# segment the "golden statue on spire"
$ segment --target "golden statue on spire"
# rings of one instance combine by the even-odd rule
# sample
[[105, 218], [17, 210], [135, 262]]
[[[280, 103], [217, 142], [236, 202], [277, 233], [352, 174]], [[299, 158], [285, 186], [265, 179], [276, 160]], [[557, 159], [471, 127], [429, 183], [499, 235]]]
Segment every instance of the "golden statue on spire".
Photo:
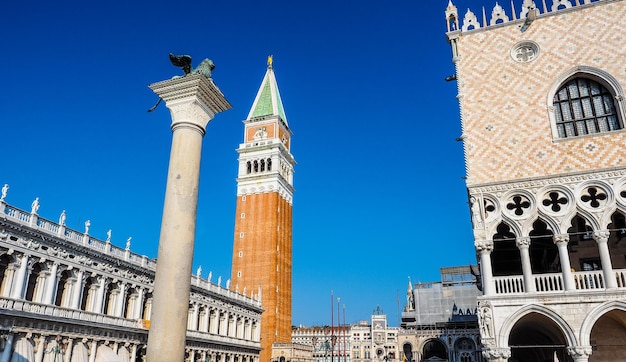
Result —
[[273, 55], [269, 55], [267, 59], [267, 63], [268, 67], [272, 67], [273, 59]]

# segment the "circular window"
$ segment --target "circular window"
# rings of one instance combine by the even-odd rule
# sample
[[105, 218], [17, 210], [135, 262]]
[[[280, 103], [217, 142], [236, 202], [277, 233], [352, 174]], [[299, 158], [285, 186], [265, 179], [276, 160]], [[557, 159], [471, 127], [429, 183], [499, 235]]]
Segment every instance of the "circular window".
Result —
[[514, 61], [522, 63], [534, 61], [538, 57], [539, 53], [539, 46], [535, 43], [531, 41], [524, 41], [515, 45], [511, 50], [511, 56]]

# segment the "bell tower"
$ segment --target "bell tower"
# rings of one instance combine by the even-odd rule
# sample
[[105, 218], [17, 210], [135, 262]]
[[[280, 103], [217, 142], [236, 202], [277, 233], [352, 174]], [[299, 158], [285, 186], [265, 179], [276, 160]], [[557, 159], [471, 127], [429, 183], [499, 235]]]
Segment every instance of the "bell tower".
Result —
[[258, 293], [264, 309], [261, 320], [261, 362], [269, 362], [273, 343], [291, 343], [292, 290], [292, 221], [293, 175], [295, 160], [290, 151], [292, 133], [288, 125], [273, 69], [272, 60], [270, 55], [266, 72], [251, 109], [244, 123], [244, 139], [237, 150], [239, 154], [239, 164], [237, 182], [237, 198], [232, 269], [231, 288], [245, 294]]

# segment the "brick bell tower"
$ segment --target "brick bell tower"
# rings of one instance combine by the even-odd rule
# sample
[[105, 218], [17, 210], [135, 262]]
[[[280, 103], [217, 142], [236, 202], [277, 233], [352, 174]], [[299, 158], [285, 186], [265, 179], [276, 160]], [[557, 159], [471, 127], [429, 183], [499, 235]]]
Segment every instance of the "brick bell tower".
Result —
[[287, 123], [270, 56], [268, 60], [268, 67], [251, 109], [244, 123], [244, 140], [237, 150], [239, 154], [239, 165], [237, 183], [237, 198], [232, 269], [231, 288], [247, 295], [259, 293], [264, 310], [261, 320], [261, 345], [260, 362], [270, 362], [273, 343], [291, 343], [292, 295], [292, 221], [293, 175], [295, 160], [290, 151], [292, 133]]

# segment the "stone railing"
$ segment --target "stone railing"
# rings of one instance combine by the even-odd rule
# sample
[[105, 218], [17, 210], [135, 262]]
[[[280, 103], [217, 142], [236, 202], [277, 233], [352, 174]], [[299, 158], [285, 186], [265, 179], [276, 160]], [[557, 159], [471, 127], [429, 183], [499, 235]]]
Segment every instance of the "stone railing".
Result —
[[[148, 258], [147, 256], [134, 253], [127, 249], [118, 247], [107, 241], [103, 241], [95, 238], [86, 233], [82, 233], [67, 227], [42, 218], [36, 214], [30, 213], [7, 204], [5, 200], [0, 200], [0, 215], [4, 214], [12, 221], [28, 227], [38, 229], [39, 232], [85, 247], [91, 248], [99, 252], [110, 255], [145, 269], [156, 272], [156, 260]], [[261, 308], [261, 302], [258, 297], [253, 295], [254, 291], [241, 291], [237, 292], [213, 283], [209, 280], [200, 278], [194, 275], [190, 275], [190, 283], [200, 288], [234, 300], [255, 306]]]
[[[586, 290], [604, 290], [605, 286], [603, 272], [601, 271], [588, 271], [572, 272], [576, 292]], [[549, 273], [547, 274], [534, 274], [532, 278], [537, 293], [554, 292], [565, 291], [563, 276], [561, 273]], [[514, 275], [512, 276], [499, 276], [493, 278], [495, 289], [495, 294], [501, 295], [504, 294], [521, 294], [525, 292], [523, 277], [522, 275]], [[626, 288], [626, 269], [614, 270], [618, 288]]]
[[516, 276], [508, 276], [494, 277], [495, 288], [496, 294], [501, 294], [524, 293], [524, 287], [523, 278], [520, 274]]
[[2, 297], [0, 300], [0, 309], [10, 310], [24, 312], [42, 316], [66, 318], [92, 323], [101, 323], [110, 326], [114, 326], [144, 329], [143, 324], [141, 320], [128, 319], [104, 314], [83, 311], [69, 308], [65, 308], [53, 305], [38, 303], [22, 300], [13, 299]]
[[0, 206], [4, 206], [4, 214], [18, 221], [31, 227], [37, 228], [42, 232], [49, 234], [83, 246], [87, 246], [104, 253], [110, 254], [134, 264], [153, 271], [156, 271], [156, 262], [146, 256], [137, 254], [111, 244], [110, 242], [102, 241], [92, 237], [88, 234], [77, 231], [58, 224], [4, 203]]

